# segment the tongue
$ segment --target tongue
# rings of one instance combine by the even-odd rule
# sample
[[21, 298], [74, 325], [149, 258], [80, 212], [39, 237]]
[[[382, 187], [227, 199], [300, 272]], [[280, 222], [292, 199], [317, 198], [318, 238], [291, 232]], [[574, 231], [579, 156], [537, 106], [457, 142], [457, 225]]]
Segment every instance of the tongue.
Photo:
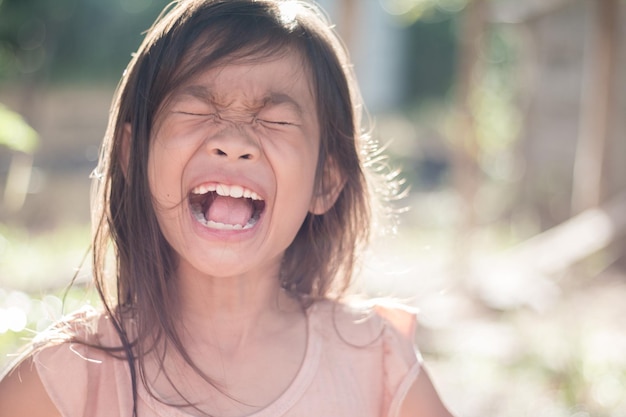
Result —
[[253, 208], [248, 199], [228, 197], [224, 196], [217, 196], [209, 207], [205, 214], [206, 219], [218, 223], [245, 226], [253, 215]]

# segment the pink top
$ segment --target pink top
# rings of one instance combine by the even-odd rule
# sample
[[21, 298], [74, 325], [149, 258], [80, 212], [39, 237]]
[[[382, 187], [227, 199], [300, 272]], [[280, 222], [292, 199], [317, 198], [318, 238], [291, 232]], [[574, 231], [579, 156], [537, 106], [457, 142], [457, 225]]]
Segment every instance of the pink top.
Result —
[[[421, 370], [421, 358], [413, 343], [416, 316], [404, 307], [375, 305], [373, 309], [356, 308], [327, 301], [314, 303], [307, 311], [308, 321], [308, 339], [305, 357], [300, 369], [288, 389], [270, 405], [248, 417], [342, 416], [369, 417], [393, 417], [398, 415], [402, 401]], [[64, 343], [41, 351], [36, 357], [37, 370], [50, 397], [64, 417], [90, 416], [95, 417], [132, 416], [132, 392], [130, 375], [126, 361], [115, 359], [96, 349], [77, 344]], [[138, 417], [189, 417], [183, 410], [165, 405], [150, 396], [139, 381], [138, 394]], [[109, 318], [95, 314], [90, 331], [94, 332], [104, 345], [113, 345], [118, 339]]]

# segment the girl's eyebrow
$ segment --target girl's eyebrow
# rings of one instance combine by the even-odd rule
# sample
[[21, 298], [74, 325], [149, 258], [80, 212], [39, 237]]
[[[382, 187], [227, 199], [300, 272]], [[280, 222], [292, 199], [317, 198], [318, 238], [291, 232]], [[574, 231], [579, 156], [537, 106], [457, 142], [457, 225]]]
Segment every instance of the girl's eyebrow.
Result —
[[299, 115], [303, 115], [303, 111], [302, 107], [298, 101], [289, 95], [287, 94], [275, 92], [270, 92], [264, 102], [264, 105], [270, 104], [275, 105], [286, 104], [292, 107]]
[[[258, 105], [252, 107], [262, 108], [268, 106], [285, 104], [290, 106], [300, 115], [304, 114], [303, 113], [302, 105], [294, 98], [288, 94], [274, 91], [270, 91], [260, 100]], [[202, 85], [188, 85], [181, 89], [181, 91], [175, 95], [178, 96], [189, 96], [208, 103], [214, 103], [219, 104], [219, 99], [218, 101], [210, 88]]]
[[177, 96], [190, 96], [198, 99], [204, 101], [213, 101], [213, 95], [207, 87], [199, 85], [188, 85], [183, 88], [179, 92], [174, 95]]

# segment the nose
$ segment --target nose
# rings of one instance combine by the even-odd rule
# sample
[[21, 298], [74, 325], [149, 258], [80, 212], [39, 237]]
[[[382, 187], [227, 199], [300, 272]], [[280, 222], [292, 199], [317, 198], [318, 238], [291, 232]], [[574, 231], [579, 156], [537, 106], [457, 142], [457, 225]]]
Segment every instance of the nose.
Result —
[[207, 141], [207, 151], [214, 156], [231, 160], [253, 160], [258, 158], [261, 152], [259, 143], [253, 135], [242, 126], [231, 124], [227, 126]]

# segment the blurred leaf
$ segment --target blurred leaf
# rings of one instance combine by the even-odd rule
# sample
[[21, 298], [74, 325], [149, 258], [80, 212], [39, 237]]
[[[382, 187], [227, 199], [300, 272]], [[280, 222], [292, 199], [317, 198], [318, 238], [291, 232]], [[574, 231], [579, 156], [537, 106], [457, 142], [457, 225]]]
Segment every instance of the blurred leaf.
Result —
[[29, 126], [19, 114], [10, 110], [0, 103], [0, 145], [4, 145], [13, 150], [28, 153], [32, 153], [36, 148], [38, 144], [38, 134], [33, 128]]
[[469, 0], [380, 0], [380, 4], [386, 12], [399, 19], [399, 22], [406, 25], [410, 25], [420, 20], [433, 20], [437, 21], [445, 17], [456, 14], [463, 11]]

